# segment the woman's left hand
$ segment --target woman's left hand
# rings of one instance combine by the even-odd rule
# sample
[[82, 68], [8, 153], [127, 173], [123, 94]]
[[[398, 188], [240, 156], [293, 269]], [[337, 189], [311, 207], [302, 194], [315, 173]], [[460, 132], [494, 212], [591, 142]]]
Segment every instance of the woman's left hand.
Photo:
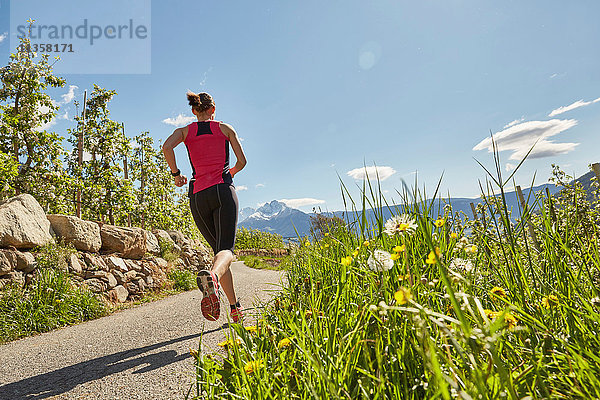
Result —
[[177, 187], [180, 187], [186, 184], [187, 184], [187, 177], [183, 175], [179, 175], [179, 176], [174, 177], [174, 182]]

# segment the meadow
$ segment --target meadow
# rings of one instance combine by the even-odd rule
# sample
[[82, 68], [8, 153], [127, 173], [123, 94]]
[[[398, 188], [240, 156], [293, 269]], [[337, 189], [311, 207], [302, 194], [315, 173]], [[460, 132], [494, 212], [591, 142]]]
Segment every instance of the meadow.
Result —
[[[343, 196], [349, 210], [358, 211], [359, 219], [332, 225], [312, 242], [306, 241], [290, 259], [287, 284], [268, 305], [258, 323], [232, 326], [220, 348], [191, 350], [195, 358], [196, 379], [188, 398], [313, 399], [317, 398], [340, 399], [587, 399], [600, 397], [600, 321], [598, 228], [600, 221], [597, 181], [593, 183], [591, 201], [581, 187], [556, 168], [552, 180], [563, 189], [555, 197], [539, 192], [532, 210], [507, 210], [503, 194], [513, 175], [505, 179], [498, 167], [482, 188], [483, 204], [476, 209], [477, 219], [454, 213], [449, 205], [444, 206], [436, 193], [430, 198], [415, 188], [399, 192], [406, 207], [394, 207], [392, 219], [384, 220], [382, 210], [389, 206], [377, 185], [364, 186], [361, 198], [356, 203], [343, 187]], [[369, 222], [363, 210], [370, 208], [379, 211], [378, 218]], [[443, 215], [432, 215], [432, 209], [443, 209]]]

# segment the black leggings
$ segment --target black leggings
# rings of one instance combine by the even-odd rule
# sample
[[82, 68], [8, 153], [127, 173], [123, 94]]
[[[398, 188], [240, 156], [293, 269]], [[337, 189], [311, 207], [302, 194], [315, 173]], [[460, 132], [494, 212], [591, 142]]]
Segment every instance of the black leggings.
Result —
[[219, 251], [226, 250], [234, 251], [236, 229], [238, 210], [238, 201], [235, 189], [232, 185], [225, 183], [221, 183], [210, 187], [193, 194], [190, 197], [190, 206], [193, 218], [199, 230], [204, 237], [213, 249], [215, 256]]

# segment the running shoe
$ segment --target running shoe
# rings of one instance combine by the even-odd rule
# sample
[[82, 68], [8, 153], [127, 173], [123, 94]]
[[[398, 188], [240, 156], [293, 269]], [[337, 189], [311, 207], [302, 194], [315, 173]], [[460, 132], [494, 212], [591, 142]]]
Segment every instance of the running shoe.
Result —
[[206, 270], [201, 270], [197, 276], [197, 283], [199, 288], [203, 294], [203, 298], [201, 302], [201, 310], [204, 317], [210, 321], [214, 321], [218, 319], [220, 315], [220, 303], [218, 294], [219, 286], [217, 277], [212, 271]]
[[243, 315], [241, 306], [239, 306], [239, 301], [238, 304], [235, 308], [231, 309], [230, 314], [231, 318], [234, 323], [238, 323], [243, 321]]

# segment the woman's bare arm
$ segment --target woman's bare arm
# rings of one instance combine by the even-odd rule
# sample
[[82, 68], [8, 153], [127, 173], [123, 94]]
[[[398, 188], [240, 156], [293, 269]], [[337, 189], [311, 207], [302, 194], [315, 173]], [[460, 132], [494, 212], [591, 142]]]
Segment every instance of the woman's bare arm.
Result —
[[235, 155], [236, 157], [236, 163], [233, 168], [230, 168], [230, 172], [232, 177], [245, 167], [247, 161], [243, 150], [237, 134], [234, 129], [229, 125], [221, 122], [220, 126], [223, 133], [228, 137]]
[[[173, 149], [178, 145], [184, 141], [187, 133], [187, 127], [183, 128], [178, 128], [170, 135], [162, 146], [162, 150], [165, 157], [167, 163], [172, 173], [178, 172], [175, 155]], [[187, 178], [182, 175], [175, 177], [175, 182], [176, 186], [181, 187], [187, 183]]]

